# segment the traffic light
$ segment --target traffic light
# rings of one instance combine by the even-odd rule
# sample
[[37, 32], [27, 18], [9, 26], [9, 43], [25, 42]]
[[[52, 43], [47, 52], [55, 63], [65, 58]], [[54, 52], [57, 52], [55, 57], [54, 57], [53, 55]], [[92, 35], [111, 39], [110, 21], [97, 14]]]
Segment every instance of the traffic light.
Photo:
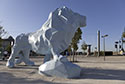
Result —
[[117, 44], [115, 44], [115, 48], [117, 48]]
[[120, 50], [121, 49], [121, 45], [119, 45]]

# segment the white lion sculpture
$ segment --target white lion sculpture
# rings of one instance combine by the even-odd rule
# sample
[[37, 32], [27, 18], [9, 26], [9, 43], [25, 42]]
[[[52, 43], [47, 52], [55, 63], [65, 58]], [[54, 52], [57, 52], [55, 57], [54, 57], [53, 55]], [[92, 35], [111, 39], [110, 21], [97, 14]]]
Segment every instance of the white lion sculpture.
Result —
[[[12, 52], [10, 56], [6, 65], [6, 66], [10, 67], [14, 67], [15, 64], [19, 64], [19, 63], [23, 62], [27, 65], [34, 65], [34, 62], [33, 62], [29, 60], [29, 56], [30, 50], [31, 50], [37, 53], [41, 54], [45, 54], [44, 61], [44, 63], [48, 61], [52, 58], [56, 61], [60, 57], [60, 53], [66, 49], [67, 49], [77, 29], [77, 28], [86, 26], [86, 17], [74, 12], [66, 7], [61, 7], [63, 8], [58, 8], [53, 12], [50, 13], [48, 19], [38, 31], [31, 33], [26, 34], [22, 34], [16, 37], [15, 43], [12, 49]], [[15, 57], [18, 56], [19, 56], [19, 59], [15, 61]]]

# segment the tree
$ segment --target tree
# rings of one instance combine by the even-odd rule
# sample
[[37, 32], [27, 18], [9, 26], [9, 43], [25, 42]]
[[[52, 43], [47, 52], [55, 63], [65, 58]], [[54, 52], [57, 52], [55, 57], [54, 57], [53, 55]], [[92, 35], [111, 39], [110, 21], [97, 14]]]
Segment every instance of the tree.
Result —
[[0, 38], [2, 38], [6, 36], [7, 34], [7, 30], [6, 32], [4, 28], [3, 30], [3, 28], [0, 24]]
[[123, 32], [122, 35], [123, 38], [125, 38], [125, 32]]
[[85, 50], [87, 50], [87, 45], [84, 40], [83, 43], [81, 46], [81, 47], [85, 54]]
[[71, 60], [71, 55], [72, 51], [71, 46], [70, 44], [67, 50], [69, 54], [70, 58], [70, 62]]
[[11, 53], [11, 49], [12, 47], [13, 46], [9, 45], [5, 48], [5, 52], [6, 51], [9, 53]]
[[[73, 53], [75, 53], [78, 49], [78, 44], [80, 39], [81, 41], [82, 37], [81, 34], [82, 36], [82, 32], [80, 28], [79, 27], [75, 33], [74, 37], [72, 38], [71, 47], [73, 49]], [[74, 61], [74, 54], [73, 55], [73, 63]]]
[[[78, 44], [80, 39], [81, 40], [82, 39], [82, 36], [81, 35], [82, 35], [82, 32], [80, 28], [77, 29], [77, 31], [75, 33], [74, 37], [72, 38], [72, 41], [68, 48], [67, 48], [67, 50], [70, 56], [71, 53], [75, 53], [78, 50]], [[73, 57], [73, 62], [74, 62], [74, 54], [73, 55], [72, 57]], [[71, 58], [71, 57], [70, 57]], [[70, 60], [71, 60], [71, 59]]]
[[2, 38], [7, 36], [7, 32], [2, 28], [4, 27], [0, 25], [0, 48], [2, 45]]
[[71, 47], [71, 46], [70, 44], [67, 50], [68, 52], [72, 52]]
[[78, 46], [77, 44], [80, 42], [78, 41], [82, 39], [81, 34], [82, 36], [82, 32], [80, 28], [78, 28], [73, 38], [72, 39], [71, 46], [75, 52], [76, 50], [77, 52]]
[[123, 50], [123, 43], [125, 43], [124, 39], [125, 37], [125, 29], [124, 27], [124, 32], [122, 33], [121, 40], [122, 38], [121, 42], [122, 41], [121, 47]]

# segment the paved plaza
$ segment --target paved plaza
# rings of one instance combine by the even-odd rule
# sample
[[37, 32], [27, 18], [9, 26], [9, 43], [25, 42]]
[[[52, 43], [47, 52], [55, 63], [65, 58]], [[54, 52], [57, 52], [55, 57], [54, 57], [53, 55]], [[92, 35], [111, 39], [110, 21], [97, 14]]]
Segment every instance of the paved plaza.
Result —
[[97, 58], [98, 57], [94, 57], [90, 56], [86, 57], [78, 56], [76, 64], [77, 64], [83, 68], [82, 70], [81, 77], [76, 79], [69, 79], [53, 77], [47, 77], [43, 75], [38, 74], [38, 69], [39, 65], [41, 65], [43, 61], [43, 57], [31, 57], [31, 60], [35, 61], [36, 65], [34, 66], [25, 66], [23, 63], [19, 65], [16, 65], [15, 68], [8, 68], [4, 65], [6, 65], [6, 61], [0, 61], [0, 84], [68, 84], [66, 83], [71, 84], [125, 84], [125, 56], [106, 56], [106, 61], [104, 61], [102, 56]]

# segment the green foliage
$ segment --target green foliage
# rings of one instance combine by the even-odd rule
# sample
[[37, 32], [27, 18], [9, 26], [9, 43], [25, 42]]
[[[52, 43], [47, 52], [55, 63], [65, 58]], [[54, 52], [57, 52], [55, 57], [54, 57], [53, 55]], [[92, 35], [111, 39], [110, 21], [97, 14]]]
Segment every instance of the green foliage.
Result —
[[85, 40], [82, 45], [81, 46], [81, 47], [83, 51], [87, 50], [87, 43], [86, 45]]
[[78, 45], [76, 45], [80, 42], [78, 41], [82, 39], [81, 34], [82, 36], [82, 32], [80, 28], [78, 28], [73, 38], [72, 39], [71, 47], [72, 47], [74, 51], [77, 51], [78, 49]]
[[69, 52], [73, 51], [71, 50], [71, 46], [70, 44], [67, 50]]
[[[104, 51], [100, 51], [100, 56], [104, 56]], [[94, 52], [95, 56], [99, 55], [98, 54], [98, 52]]]
[[123, 32], [122, 35], [123, 38], [125, 38], [125, 32]]
[[6, 35], [7, 35], [7, 32], [2, 28], [4, 27], [0, 25], [0, 48], [2, 45], [2, 40], [3, 42], [2, 38]]
[[0, 38], [5, 37], [3, 36], [7, 35], [7, 31], [6, 33], [5, 29], [3, 29], [3, 28], [0, 24]]
[[9, 45], [4, 49], [9, 53], [11, 52], [11, 47], [13, 46]]
[[78, 47], [76, 43], [72, 45], [74, 51], [77, 51], [78, 49]]
[[[80, 39], [82, 39], [82, 35], [81, 37], [82, 33], [82, 32], [80, 28], [79, 27], [75, 33], [74, 37], [72, 38], [72, 42], [71, 43], [66, 51], [70, 52], [68, 53], [70, 54], [75, 52], [76, 51], [78, 50], [78, 45], [76, 44], [78, 44]], [[73, 63], [75, 59], [74, 58], [75, 57], [74, 54], [73, 54], [72, 58], [73, 58]], [[73, 52], [72, 51], [73, 48]], [[65, 52], [65, 51], [64, 50], [64, 52]], [[71, 60], [71, 59], [70, 58], [70, 60]]]

